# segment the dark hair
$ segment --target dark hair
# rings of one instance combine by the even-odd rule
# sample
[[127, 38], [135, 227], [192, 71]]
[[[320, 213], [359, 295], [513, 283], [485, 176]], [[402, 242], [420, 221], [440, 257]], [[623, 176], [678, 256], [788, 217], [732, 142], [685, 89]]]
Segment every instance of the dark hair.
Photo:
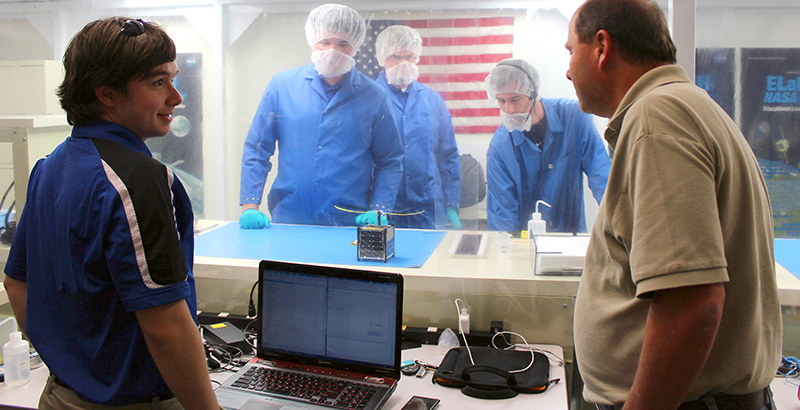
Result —
[[598, 30], [606, 30], [619, 48], [623, 59], [632, 63], [676, 63], [676, 48], [670, 36], [668, 27], [665, 17], [658, 4], [649, 0], [589, 0], [581, 6], [576, 17], [575, 29], [579, 42], [583, 44], [592, 42]]
[[[147, 76], [156, 66], [176, 60], [176, 48], [170, 37], [157, 24], [121, 17], [114, 17], [89, 23], [71, 39], [63, 58], [65, 77], [58, 90], [61, 107], [66, 111], [69, 124], [80, 126], [102, 118], [103, 109], [95, 94], [95, 88], [99, 86], [107, 86], [124, 94], [130, 81]], [[126, 21], [129, 27], [133, 21], [139, 30], [124, 29]]]

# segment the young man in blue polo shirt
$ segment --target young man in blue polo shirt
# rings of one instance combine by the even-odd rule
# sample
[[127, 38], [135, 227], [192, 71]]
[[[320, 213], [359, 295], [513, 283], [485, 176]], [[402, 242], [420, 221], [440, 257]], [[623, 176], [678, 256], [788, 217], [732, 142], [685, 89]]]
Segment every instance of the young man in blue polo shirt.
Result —
[[218, 409], [207, 370], [202, 342], [195, 324], [196, 296], [192, 272], [193, 230], [191, 203], [182, 185], [172, 171], [153, 158], [144, 140], [168, 134], [174, 109], [183, 99], [172, 84], [177, 72], [175, 43], [156, 25], [139, 20], [112, 18], [89, 23], [72, 40], [64, 56], [65, 79], [57, 92], [70, 124], [75, 125], [71, 136], [32, 169], [25, 207], [9, 255], [3, 281], [16, 317], [51, 372], [38, 408], [94, 409], [123, 406], [127, 409], [163, 409], [167, 408]]

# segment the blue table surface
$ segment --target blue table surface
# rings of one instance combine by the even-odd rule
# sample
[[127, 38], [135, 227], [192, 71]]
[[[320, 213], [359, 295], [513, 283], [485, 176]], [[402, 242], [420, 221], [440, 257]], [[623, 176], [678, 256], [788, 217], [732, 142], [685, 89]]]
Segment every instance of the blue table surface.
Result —
[[774, 253], [776, 262], [778, 263], [786, 269], [796, 277], [800, 279], [800, 239], [775, 239]]
[[410, 268], [420, 268], [436, 249], [447, 232], [442, 231], [412, 230], [395, 230], [395, 255], [385, 263], [381, 261], [357, 261], [357, 247], [350, 244], [357, 239], [357, 227], [333, 227], [272, 224], [268, 229], [241, 229], [237, 223], [229, 223], [201, 234], [195, 238], [195, 256], [282, 261], [304, 263], [322, 263], [327, 264], [388, 266]]
[[[395, 230], [395, 257], [390, 258], [388, 262], [358, 261], [356, 246], [349, 244], [356, 239], [356, 228], [272, 224], [268, 229], [252, 230], [241, 229], [237, 223], [229, 223], [199, 235], [195, 243], [195, 255], [213, 257], [251, 259], [259, 260], [266, 259], [304, 263], [316, 263], [354, 265], [368, 265], [402, 267], [421, 267], [433, 253], [445, 235], [445, 231], [407, 230]], [[775, 239], [775, 261], [800, 279], [800, 239]]]

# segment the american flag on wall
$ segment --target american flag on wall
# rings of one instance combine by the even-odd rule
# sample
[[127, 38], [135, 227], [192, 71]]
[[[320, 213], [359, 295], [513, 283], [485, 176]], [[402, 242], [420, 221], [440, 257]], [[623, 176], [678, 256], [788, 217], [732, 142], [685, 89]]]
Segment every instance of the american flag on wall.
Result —
[[383, 71], [374, 57], [376, 36], [387, 27], [393, 25], [406, 25], [417, 30], [423, 40], [422, 55], [419, 64], [420, 75], [418, 81], [441, 94], [451, 114], [456, 134], [493, 134], [500, 124], [499, 110], [488, 101], [484, 85], [484, 80], [496, 63], [512, 56], [514, 17], [487, 17], [481, 18], [426, 19], [416, 20], [371, 20], [367, 22], [367, 35], [365, 41], [356, 57], [358, 71], [374, 79]]

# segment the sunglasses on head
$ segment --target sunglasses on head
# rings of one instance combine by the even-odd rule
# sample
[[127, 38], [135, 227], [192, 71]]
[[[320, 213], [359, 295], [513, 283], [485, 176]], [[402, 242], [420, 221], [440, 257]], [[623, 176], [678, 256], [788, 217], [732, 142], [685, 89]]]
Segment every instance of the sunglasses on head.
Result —
[[124, 22], [120, 32], [130, 37], [135, 37], [140, 35], [144, 33], [147, 27], [144, 25], [145, 21], [141, 19], [129, 19]]

